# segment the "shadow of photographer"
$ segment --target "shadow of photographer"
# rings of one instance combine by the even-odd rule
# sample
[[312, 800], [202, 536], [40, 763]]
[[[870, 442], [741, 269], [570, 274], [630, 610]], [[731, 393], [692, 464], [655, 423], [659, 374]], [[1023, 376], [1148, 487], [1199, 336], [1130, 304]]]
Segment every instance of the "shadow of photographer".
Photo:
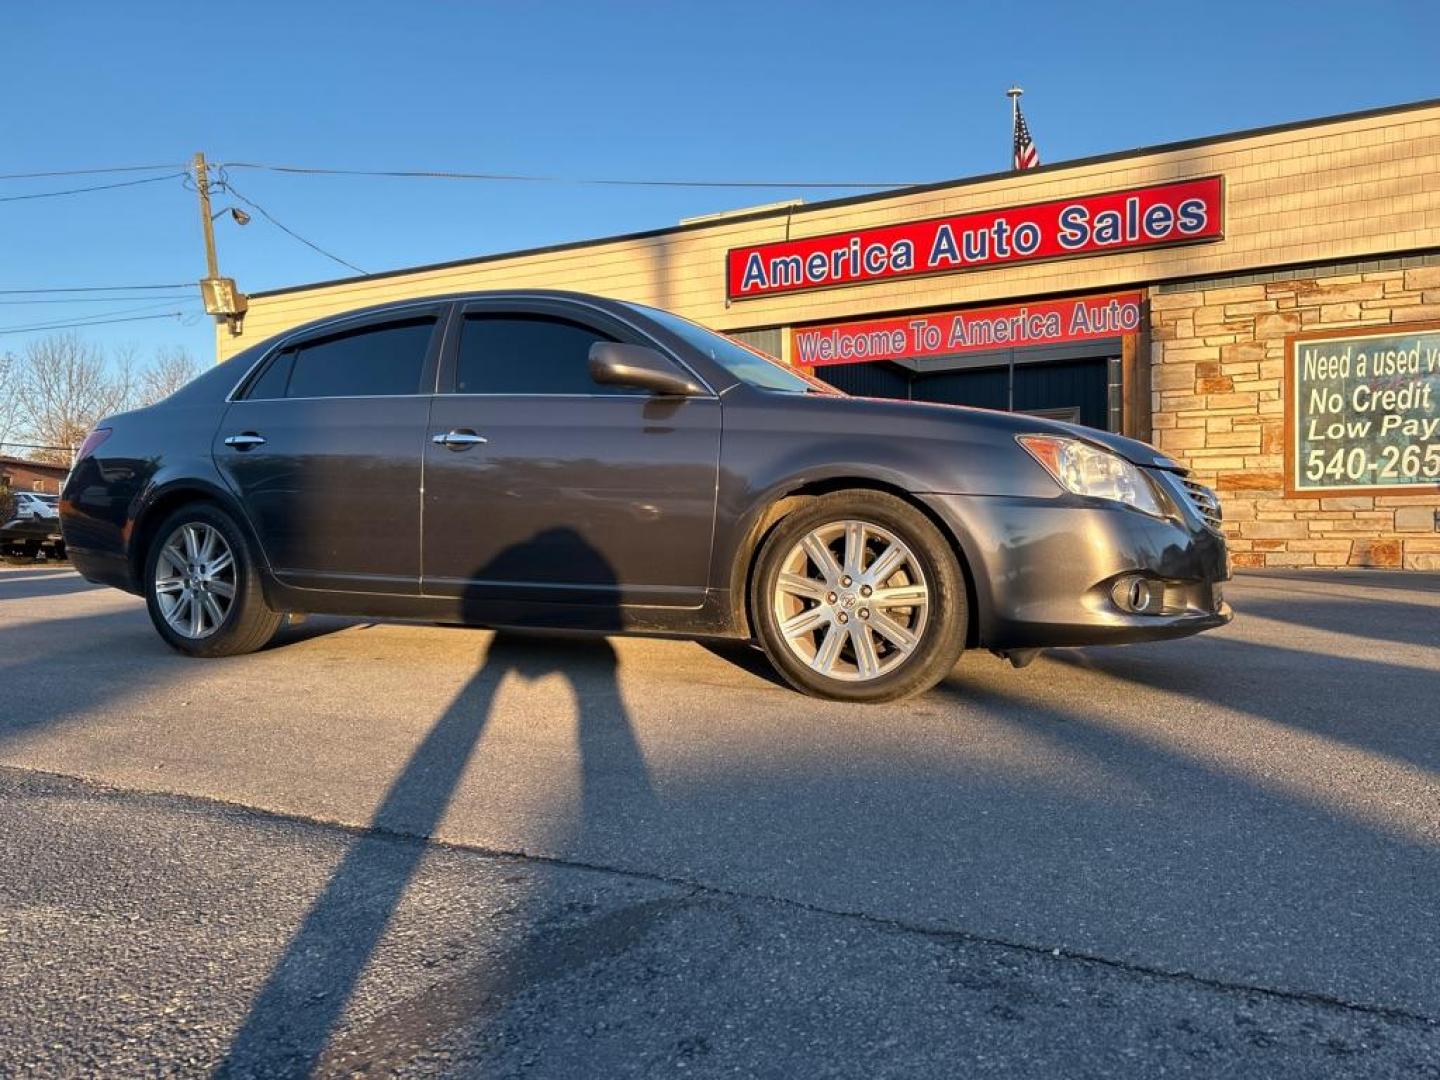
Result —
[[[306, 1075], [323, 1068], [327, 1045], [427, 851], [426, 841], [440, 826], [495, 709], [496, 695], [512, 675], [530, 682], [560, 673], [568, 680], [576, 703], [580, 785], [575, 837], [622, 823], [607, 823], [611, 805], [604, 792], [617, 786], [626, 793], [627, 819], [655, 801], [649, 775], [618, 687], [616, 651], [603, 637], [542, 639], [502, 630], [493, 637], [475, 674], [427, 733], [388, 788], [364, 831], [353, 841], [267, 976], [216, 1073], [225, 1077], [264, 1074]], [[479, 582], [515, 580], [536, 544], [559, 556], [582, 580], [615, 584], [615, 574], [603, 557], [573, 529], [551, 529], [505, 551], [476, 572], [464, 602], [465, 621], [479, 624], [493, 608], [481, 609]], [[587, 623], [600, 633], [621, 628], [615, 589], [601, 587]], [[506, 966], [526, 968], [525, 951], [539, 947], [535, 935], [522, 936]], [[404, 1048], [374, 1047], [376, 1053], [389, 1056]]]

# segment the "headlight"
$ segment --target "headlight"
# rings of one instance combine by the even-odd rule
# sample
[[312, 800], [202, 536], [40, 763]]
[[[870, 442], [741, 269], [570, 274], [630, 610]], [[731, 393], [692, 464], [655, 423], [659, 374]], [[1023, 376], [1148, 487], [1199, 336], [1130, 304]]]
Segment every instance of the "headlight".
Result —
[[1080, 495], [1117, 501], [1154, 516], [1165, 516], [1165, 511], [1154, 487], [1141, 469], [1118, 455], [1077, 439], [1051, 435], [1019, 435], [1017, 441], [1067, 490]]

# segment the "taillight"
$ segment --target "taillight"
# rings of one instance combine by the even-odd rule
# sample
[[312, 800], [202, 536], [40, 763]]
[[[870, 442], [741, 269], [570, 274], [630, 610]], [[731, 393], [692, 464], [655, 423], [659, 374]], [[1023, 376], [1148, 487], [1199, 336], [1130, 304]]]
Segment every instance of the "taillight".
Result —
[[112, 428], [100, 427], [92, 430], [87, 436], [80, 447], [75, 458], [75, 465], [90, 455], [112, 434]]

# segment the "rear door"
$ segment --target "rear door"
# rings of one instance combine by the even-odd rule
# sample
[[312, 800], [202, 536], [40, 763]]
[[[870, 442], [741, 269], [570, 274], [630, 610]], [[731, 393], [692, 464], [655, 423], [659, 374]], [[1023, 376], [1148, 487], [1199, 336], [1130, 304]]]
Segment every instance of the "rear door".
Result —
[[442, 325], [449, 306], [431, 303], [335, 324], [286, 342], [255, 372], [228, 408], [212, 445], [215, 461], [244, 506], [276, 575], [287, 584], [304, 588], [391, 593], [418, 593], [420, 568], [420, 492], [425, 433]]
[[428, 595], [465, 596], [477, 619], [486, 601], [623, 606], [695, 607], [702, 603], [709, 573], [721, 431], [721, 405], [716, 397], [660, 398], [638, 389], [598, 385], [588, 375], [588, 351], [597, 340], [650, 344], [637, 332], [600, 311], [572, 303], [482, 301], [465, 304], [452, 333], [432, 411], [426, 453], [423, 591]]

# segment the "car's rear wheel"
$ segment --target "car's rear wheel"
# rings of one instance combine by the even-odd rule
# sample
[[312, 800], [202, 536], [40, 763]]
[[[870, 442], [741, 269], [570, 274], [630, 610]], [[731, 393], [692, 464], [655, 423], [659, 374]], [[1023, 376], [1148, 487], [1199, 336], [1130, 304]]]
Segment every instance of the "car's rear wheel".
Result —
[[899, 498], [880, 492], [858, 490], [826, 494], [781, 520], [762, 545], [752, 580], [751, 613], [761, 644], [775, 667], [788, 682], [807, 693], [843, 701], [874, 702], [899, 699], [927, 690], [948, 674], [964, 649], [968, 614], [962, 569], [944, 536], [926, 516]]
[[167, 518], [158, 529], [146, 559], [145, 592], [149, 614], [158, 632], [173, 648], [190, 655], [208, 657], [236, 655], [258, 650], [272, 638], [283, 617], [266, 605], [251, 549], [242, 532], [227, 512], [206, 502], [182, 507]]

